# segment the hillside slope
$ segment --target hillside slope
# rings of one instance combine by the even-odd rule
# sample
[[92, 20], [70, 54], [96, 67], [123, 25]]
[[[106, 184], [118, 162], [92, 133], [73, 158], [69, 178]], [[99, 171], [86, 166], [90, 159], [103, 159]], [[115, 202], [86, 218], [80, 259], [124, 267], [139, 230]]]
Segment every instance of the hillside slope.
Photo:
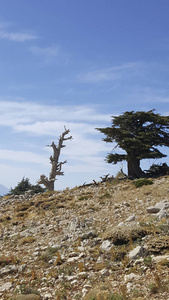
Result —
[[24, 196], [6, 197], [2, 198], [0, 204], [0, 295], [0, 299], [65, 299], [76, 300], [80, 299], [89, 300], [105, 299], [109, 300], [140, 299], [169, 299], [169, 224], [168, 220], [169, 208], [169, 175], [153, 180], [153, 185], [148, 185], [136, 188], [132, 181], [120, 181], [114, 180], [96, 185], [77, 187], [73, 189], [67, 189], [62, 192], [48, 192], [32, 196], [28, 191]]

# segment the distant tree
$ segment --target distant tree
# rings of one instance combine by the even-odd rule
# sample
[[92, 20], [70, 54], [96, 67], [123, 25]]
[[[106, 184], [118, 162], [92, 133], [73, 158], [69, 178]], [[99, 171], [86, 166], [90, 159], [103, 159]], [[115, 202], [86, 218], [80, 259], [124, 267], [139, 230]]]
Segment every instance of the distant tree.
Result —
[[46, 190], [39, 185], [40, 184], [32, 185], [30, 182], [28, 178], [24, 178], [24, 176], [22, 179], [17, 185], [14, 189], [11, 188], [8, 194], [12, 195], [10, 194], [17, 195], [24, 194], [26, 191], [31, 190], [35, 193], [43, 192]]
[[159, 114], [154, 113], [154, 109], [147, 112], [141, 111], [133, 112], [135, 111], [127, 111], [123, 114], [118, 116], [112, 117], [112, 126], [105, 128], [95, 128], [107, 136], [102, 141], [109, 142], [116, 142], [116, 148], [117, 146], [125, 151], [125, 154], [113, 153], [108, 154], [106, 159], [108, 163], [113, 163], [115, 164], [124, 160], [126, 160], [128, 165], [128, 174], [129, 178], [137, 178], [144, 177], [145, 174], [140, 167], [140, 160], [145, 159], [149, 159], [162, 158], [167, 156], [159, 150], [158, 146], [169, 146], [169, 116], [162, 116]]
[[64, 137], [70, 133], [70, 130], [65, 128], [65, 130], [61, 135], [58, 142], [58, 143], [57, 147], [53, 141], [51, 145], [47, 145], [50, 147], [52, 147], [53, 151], [53, 156], [50, 156], [50, 160], [51, 166], [52, 164], [50, 175], [49, 173], [49, 178], [47, 177], [43, 174], [41, 175], [39, 181], [38, 179], [38, 184], [43, 184], [48, 189], [46, 190], [53, 191], [54, 189], [54, 183], [56, 179], [56, 176], [60, 176], [65, 174], [61, 171], [62, 167], [62, 165], [66, 163], [68, 161], [60, 162], [59, 163], [60, 152], [61, 154], [61, 149], [65, 147], [65, 145], [63, 145], [63, 142], [67, 140], [71, 140], [72, 138], [72, 136], [66, 137]]

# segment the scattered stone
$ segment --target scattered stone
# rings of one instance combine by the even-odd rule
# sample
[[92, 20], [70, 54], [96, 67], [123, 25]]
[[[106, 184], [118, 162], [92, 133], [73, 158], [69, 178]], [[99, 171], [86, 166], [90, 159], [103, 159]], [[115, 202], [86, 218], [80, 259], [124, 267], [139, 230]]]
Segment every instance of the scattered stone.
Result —
[[168, 209], [169, 207], [169, 202], [164, 200], [165, 201], [160, 202], [155, 205], [155, 207], [159, 208], [160, 210], [164, 209]]
[[150, 213], [154, 213], [154, 214], [159, 212], [161, 209], [159, 207], [151, 206], [147, 208], [147, 212]]
[[105, 251], [109, 251], [111, 249], [112, 245], [111, 241], [109, 240], [104, 240], [101, 245], [100, 248], [101, 250]]
[[52, 299], [53, 297], [51, 293], [48, 293], [44, 295], [44, 300]]
[[141, 257], [143, 254], [143, 247], [142, 246], [138, 246], [135, 248], [131, 251], [130, 251], [128, 255], [130, 260], [136, 259], [137, 257]]
[[124, 226], [126, 224], [124, 222], [120, 222], [117, 226]]
[[129, 274], [124, 276], [124, 282], [129, 282], [134, 280], [132, 279], [136, 279], [140, 278], [140, 276], [135, 274], [136, 273], [131, 273]]
[[3, 292], [10, 289], [11, 287], [12, 289], [12, 283], [10, 282], [6, 282], [6, 283], [0, 286], [0, 292]]
[[159, 256], [153, 256], [152, 260], [156, 263], [159, 263], [163, 261], [168, 261], [169, 264], [169, 255], [161, 255]]
[[77, 261], [78, 261], [79, 257], [77, 256], [75, 257], [71, 257], [67, 259], [68, 264], [69, 263], [73, 263]]
[[[61, 192], [55, 192], [36, 195], [23, 195], [16, 197], [11, 196], [7, 199], [1, 198], [0, 205], [0, 245], [1, 257], [0, 280], [0, 299], [21, 300], [50, 300], [62, 298], [74, 300], [79, 299], [88, 300], [92, 298], [103, 299], [120, 298], [121, 290], [126, 294], [126, 298], [135, 300], [151, 298], [149, 286], [156, 276], [161, 280], [163, 288], [168, 279], [169, 257], [169, 237], [168, 233], [169, 227], [168, 217], [169, 211], [168, 191], [169, 175], [162, 179], [154, 180], [157, 190], [150, 186], [143, 191], [135, 189], [130, 181], [100, 184], [88, 187], [79, 187]], [[168, 292], [159, 288], [153, 299], [163, 300], [168, 298]], [[147, 206], [155, 208], [155, 218], [145, 212]], [[132, 242], [137, 239], [136, 248], [130, 251]], [[139, 271], [140, 276], [134, 274], [135, 270]], [[157, 262], [161, 267], [155, 266]], [[40, 295], [35, 294], [39, 291]]]
[[135, 220], [136, 216], [134, 215], [133, 215], [129, 217], [124, 221], [127, 222], [131, 222]]
[[166, 209], [161, 209], [159, 213], [157, 215], [158, 219], [160, 220], [164, 218], [169, 218], [169, 214]]

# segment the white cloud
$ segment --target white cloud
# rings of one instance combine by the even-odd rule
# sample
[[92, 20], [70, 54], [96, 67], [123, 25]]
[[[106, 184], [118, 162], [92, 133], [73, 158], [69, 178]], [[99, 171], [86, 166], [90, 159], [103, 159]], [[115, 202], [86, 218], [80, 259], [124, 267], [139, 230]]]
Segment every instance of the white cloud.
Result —
[[4, 29], [0, 29], [0, 39], [6, 39], [10, 41], [21, 42], [25, 42], [25, 41], [37, 39], [37, 36], [34, 35], [29, 33], [14, 32], [10, 32]]
[[137, 70], [140, 66], [141, 65], [140, 62], [135, 62], [131, 63], [125, 64], [118, 66], [112, 67], [104, 69], [93, 71], [83, 74], [79, 74], [78, 76], [78, 80], [82, 82], [91, 83], [95, 83], [105, 81], [112, 81], [121, 78], [122, 74], [127, 71], [128, 72], [133, 72]]
[[77, 130], [79, 127], [79, 131], [89, 133], [95, 132], [95, 127], [99, 127], [99, 124], [110, 122], [110, 116], [106, 114], [99, 113], [93, 108], [82, 106], [57, 106], [43, 105], [31, 103], [27, 103], [4, 101], [0, 101], [0, 115], [1, 113], [0, 124], [2, 126], [7, 126], [11, 127], [16, 131], [20, 132], [24, 132], [41, 135], [52, 135], [59, 131], [64, 129], [64, 125], [69, 127], [73, 130]]
[[[110, 126], [110, 116], [106, 114], [97, 112], [94, 107], [78, 106], [70, 106], [44, 105], [33, 103], [5, 101], [0, 101], [0, 129], [2, 130], [3, 142], [1, 139], [0, 159], [1, 164], [5, 162], [9, 167], [9, 164], [16, 166], [16, 170], [23, 169], [24, 173], [22, 177], [25, 176], [33, 180], [38, 180], [39, 176], [43, 173], [48, 176], [50, 169], [50, 164], [49, 157], [52, 153], [51, 147], [44, 147], [49, 144], [54, 140], [56, 143], [59, 136], [63, 131], [65, 126], [70, 130], [74, 140], [65, 142], [66, 146], [61, 153], [60, 161], [68, 160], [68, 164], [63, 166], [63, 172], [68, 173], [64, 180], [62, 178], [62, 187], [67, 186], [71, 186], [65, 180], [73, 183], [74, 179], [74, 185], [78, 184], [83, 173], [86, 173], [86, 179], [81, 179], [81, 183], [89, 180], [87, 173], [94, 178], [98, 177], [98, 173], [102, 176], [108, 168], [104, 161], [105, 154], [112, 150], [112, 145], [101, 142], [102, 136], [99, 132], [95, 130], [95, 127]], [[18, 171], [17, 182], [22, 179], [19, 178], [21, 172]], [[6, 130], [8, 133], [7, 140], [5, 134]], [[35, 146], [31, 148], [31, 142]], [[59, 187], [60, 185], [60, 177], [59, 179]], [[79, 173], [81, 174], [79, 178]]]

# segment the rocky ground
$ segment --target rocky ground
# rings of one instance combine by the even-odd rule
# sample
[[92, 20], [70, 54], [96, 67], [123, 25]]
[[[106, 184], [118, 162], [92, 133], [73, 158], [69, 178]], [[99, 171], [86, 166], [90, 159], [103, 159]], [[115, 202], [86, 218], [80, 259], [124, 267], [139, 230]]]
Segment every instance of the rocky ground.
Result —
[[169, 299], [169, 176], [153, 179], [153, 185], [146, 185], [136, 188], [133, 181], [112, 179], [112, 181], [93, 185], [67, 189], [62, 192], [55, 191], [31, 196], [29, 192], [22, 196], [6, 196], [0, 200], [0, 299], [27, 299], [31, 300], [40, 299], [102, 300], [149, 299]]

